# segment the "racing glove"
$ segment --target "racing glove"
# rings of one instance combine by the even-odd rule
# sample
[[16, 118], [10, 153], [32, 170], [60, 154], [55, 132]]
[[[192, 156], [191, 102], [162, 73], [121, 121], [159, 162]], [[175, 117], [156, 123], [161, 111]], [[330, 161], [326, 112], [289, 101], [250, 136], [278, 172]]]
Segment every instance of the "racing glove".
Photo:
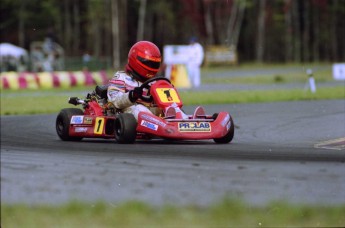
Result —
[[141, 88], [139, 87], [135, 87], [133, 90], [129, 91], [129, 99], [132, 103], [134, 102], [141, 97], [143, 92]]

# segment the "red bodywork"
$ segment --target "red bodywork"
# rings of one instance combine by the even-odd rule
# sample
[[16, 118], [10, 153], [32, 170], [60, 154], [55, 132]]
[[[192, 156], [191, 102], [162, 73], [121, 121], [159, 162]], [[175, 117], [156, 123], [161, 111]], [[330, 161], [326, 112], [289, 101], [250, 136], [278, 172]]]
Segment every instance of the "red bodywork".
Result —
[[89, 102], [87, 107], [84, 111], [84, 115], [80, 116], [72, 116], [70, 124], [69, 131], [70, 136], [73, 136], [89, 138], [114, 138], [114, 124], [115, 116], [108, 116], [104, 115], [104, 109], [95, 101]]
[[[220, 112], [214, 120], [213, 116], [204, 114], [203, 112], [199, 113], [197, 111], [192, 115], [188, 115], [183, 118], [180, 109], [183, 105], [179, 95], [174, 87], [169, 83], [165, 81], [156, 81], [150, 88], [150, 93], [152, 96], [155, 104], [165, 112], [169, 107], [173, 107], [176, 111], [176, 115], [168, 117], [159, 117], [147, 112], [140, 112], [138, 116], [137, 127], [137, 139], [157, 137], [169, 139], [186, 140], [195, 140], [220, 138], [224, 136], [228, 133], [231, 126], [230, 115], [228, 112]], [[70, 136], [90, 138], [114, 138], [114, 124], [115, 116], [107, 116], [104, 107], [100, 106], [96, 101], [90, 101], [85, 109], [83, 116], [72, 116], [69, 131]]]

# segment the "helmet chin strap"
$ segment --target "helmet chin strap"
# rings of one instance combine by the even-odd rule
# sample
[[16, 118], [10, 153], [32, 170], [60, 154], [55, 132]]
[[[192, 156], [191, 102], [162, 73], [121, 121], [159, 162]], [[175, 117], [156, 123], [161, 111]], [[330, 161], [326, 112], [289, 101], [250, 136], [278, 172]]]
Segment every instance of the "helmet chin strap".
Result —
[[125, 69], [127, 73], [129, 73], [137, 80], [141, 82], [144, 82], [148, 79], [146, 79], [139, 74], [130, 67], [129, 64], [126, 64], [126, 65]]

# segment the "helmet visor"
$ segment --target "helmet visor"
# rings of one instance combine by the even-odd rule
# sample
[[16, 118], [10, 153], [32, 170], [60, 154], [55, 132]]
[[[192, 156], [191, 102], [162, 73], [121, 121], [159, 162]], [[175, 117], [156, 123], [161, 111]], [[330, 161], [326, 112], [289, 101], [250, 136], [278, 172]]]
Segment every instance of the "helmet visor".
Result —
[[138, 56], [137, 57], [137, 58], [139, 61], [140, 62], [144, 65], [152, 69], [154, 69], [158, 70], [160, 67], [161, 62], [159, 61], [155, 61], [151, 60]]

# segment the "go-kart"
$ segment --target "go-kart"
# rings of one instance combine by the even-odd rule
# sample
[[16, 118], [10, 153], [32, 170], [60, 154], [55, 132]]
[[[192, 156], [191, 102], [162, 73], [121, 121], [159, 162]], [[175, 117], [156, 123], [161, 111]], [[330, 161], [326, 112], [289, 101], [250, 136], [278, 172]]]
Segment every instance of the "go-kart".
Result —
[[66, 108], [61, 110], [56, 119], [56, 131], [61, 140], [68, 141], [78, 141], [84, 138], [115, 138], [118, 143], [133, 143], [138, 139], [149, 139], [158, 138], [174, 140], [201, 140], [212, 139], [217, 143], [228, 143], [232, 141], [234, 134], [234, 123], [231, 115], [227, 112], [221, 112], [211, 115], [207, 115], [201, 106], [197, 107], [192, 115], [186, 115], [182, 110], [183, 103], [177, 91], [168, 79], [163, 77], [155, 77], [150, 79], [141, 85], [140, 89], [147, 92], [140, 96], [140, 100], [151, 104], [151, 106], [157, 107], [161, 112], [159, 116], [145, 112], [138, 113], [138, 120], [131, 114], [127, 113], [123, 113], [115, 107], [112, 103], [107, 101], [107, 86], [97, 86], [93, 92], [87, 94], [86, 99], [81, 99], [74, 97], [69, 97], [69, 103], [75, 105], [82, 105], [84, 110], [73, 108]]

